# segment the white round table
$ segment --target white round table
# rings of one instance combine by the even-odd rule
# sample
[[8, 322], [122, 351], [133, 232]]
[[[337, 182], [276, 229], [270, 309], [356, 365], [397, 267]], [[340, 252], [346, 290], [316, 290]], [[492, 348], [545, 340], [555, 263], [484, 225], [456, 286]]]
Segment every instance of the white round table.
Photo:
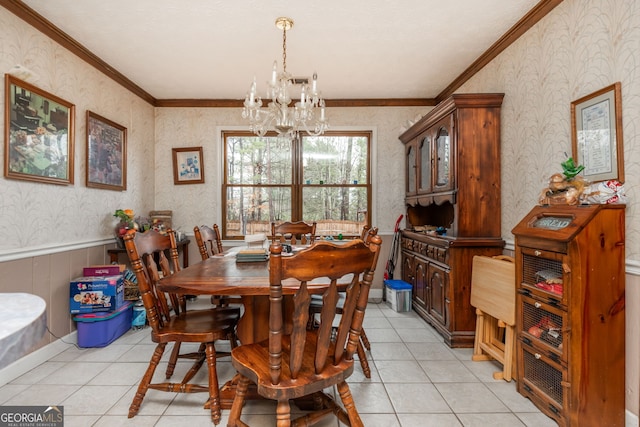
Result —
[[32, 350], [42, 339], [46, 330], [46, 303], [44, 299], [36, 295], [25, 293], [0, 293], [0, 369], [4, 368]]

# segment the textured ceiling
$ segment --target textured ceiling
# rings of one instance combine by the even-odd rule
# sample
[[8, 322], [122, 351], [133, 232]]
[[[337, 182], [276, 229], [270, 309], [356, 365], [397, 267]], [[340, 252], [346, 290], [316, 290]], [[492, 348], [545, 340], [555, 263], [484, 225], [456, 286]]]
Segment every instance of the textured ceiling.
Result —
[[23, 0], [26, 4], [137, 85], [157, 99], [242, 99], [255, 75], [259, 91], [263, 91], [274, 61], [282, 62], [282, 32], [275, 27], [275, 19], [280, 16], [289, 16], [296, 22], [287, 35], [287, 70], [296, 77], [310, 77], [315, 70], [318, 74], [318, 85], [326, 99], [417, 98], [434, 98], [537, 4], [539, 0], [407, 0], [403, 1], [327, 0], [316, 2], [297, 0], [107, 0]]

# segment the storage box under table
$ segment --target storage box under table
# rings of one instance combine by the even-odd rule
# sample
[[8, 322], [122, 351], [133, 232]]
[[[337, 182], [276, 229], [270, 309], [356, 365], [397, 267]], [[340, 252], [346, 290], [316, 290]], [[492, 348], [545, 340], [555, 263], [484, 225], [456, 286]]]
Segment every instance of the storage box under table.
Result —
[[126, 268], [126, 265], [110, 264], [108, 265], [94, 265], [87, 267], [83, 268], [83, 276], [110, 276], [122, 274]]
[[70, 282], [70, 312], [74, 314], [115, 311], [124, 306], [124, 280], [122, 275], [117, 275], [113, 276], [87, 276], [76, 278]]
[[402, 280], [384, 280], [385, 288], [386, 302], [395, 312], [406, 312], [411, 311], [412, 305], [412, 285]]
[[132, 325], [132, 318], [133, 306], [130, 301], [126, 301], [117, 311], [109, 312], [81, 314], [73, 317], [77, 324], [77, 336], [78, 346], [83, 348], [92, 347], [102, 347], [106, 346], [124, 334]]

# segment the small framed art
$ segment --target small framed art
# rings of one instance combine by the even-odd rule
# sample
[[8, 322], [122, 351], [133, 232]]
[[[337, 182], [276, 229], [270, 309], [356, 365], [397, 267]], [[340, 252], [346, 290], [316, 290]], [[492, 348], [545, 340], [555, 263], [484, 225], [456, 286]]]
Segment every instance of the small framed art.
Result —
[[127, 166], [126, 145], [127, 129], [122, 126], [91, 111], [87, 111], [86, 115], [87, 127], [86, 125], [87, 154], [86, 185], [89, 187], [120, 191], [125, 191], [127, 182]]
[[571, 103], [572, 145], [572, 154], [577, 164], [586, 166], [583, 173], [585, 179], [594, 182], [613, 180], [624, 181], [623, 137], [622, 128], [621, 83], [617, 82]]
[[65, 185], [74, 184], [74, 129], [75, 109], [74, 105], [56, 96], [38, 88], [9, 74], [5, 74], [5, 133], [4, 174], [7, 178]]
[[189, 147], [185, 148], [172, 148], [173, 158], [174, 185], [189, 184], [204, 183], [203, 156], [203, 151], [202, 147]]

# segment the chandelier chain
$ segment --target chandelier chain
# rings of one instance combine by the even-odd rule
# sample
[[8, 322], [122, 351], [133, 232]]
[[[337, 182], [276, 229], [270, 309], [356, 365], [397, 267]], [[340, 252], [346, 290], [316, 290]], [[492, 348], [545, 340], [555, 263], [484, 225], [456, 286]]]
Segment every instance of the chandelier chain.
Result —
[[287, 54], [286, 49], [287, 44], [286, 43], [286, 38], [287, 28], [286, 25], [283, 29], [283, 71], [286, 75], [287, 70], [286, 69], [286, 58]]

